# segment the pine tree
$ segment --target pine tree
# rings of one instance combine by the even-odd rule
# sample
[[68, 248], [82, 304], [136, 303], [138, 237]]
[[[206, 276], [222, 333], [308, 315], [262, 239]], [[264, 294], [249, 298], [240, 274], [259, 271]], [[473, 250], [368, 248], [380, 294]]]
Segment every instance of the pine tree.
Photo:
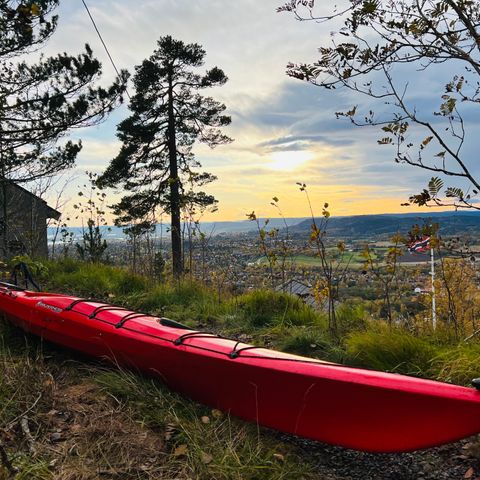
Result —
[[131, 115], [118, 125], [118, 136], [122, 143], [121, 151], [112, 161], [100, 180], [100, 185], [114, 187], [121, 185], [128, 193], [113, 207], [119, 225], [146, 218], [159, 207], [171, 215], [172, 258], [174, 275], [178, 277], [183, 271], [181, 235], [181, 211], [186, 202], [204, 207], [215, 204], [214, 197], [203, 192], [194, 192], [190, 186], [202, 187], [216, 178], [211, 174], [194, 170], [201, 166], [195, 159], [192, 148], [196, 140], [212, 147], [232, 141], [219, 128], [230, 124], [231, 118], [224, 114], [225, 106], [212, 98], [199, 94], [200, 90], [225, 84], [227, 77], [221, 69], [215, 67], [200, 75], [193, 70], [204, 64], [205, 51], [199, 44], [186, 44], [168, 36], [159, 38], [157, 50], [137, 67], [133, 80], [135, 91], [130, 103]]

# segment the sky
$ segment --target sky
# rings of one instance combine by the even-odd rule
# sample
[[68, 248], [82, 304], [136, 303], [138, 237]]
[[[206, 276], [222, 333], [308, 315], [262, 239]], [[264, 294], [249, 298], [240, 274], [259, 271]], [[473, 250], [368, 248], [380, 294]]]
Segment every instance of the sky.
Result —
[[[296, 21], [292, 15], [275, 12], [283, 0], [86, 0], [118, 67], [133, 71], [135, 66], [152, 53], [160, 36], [169, 34], [178, 39], [201, 44], [206, 50], [206, 69], [216, 65], [224, 70], [229, 78], [227, 85], [211, 90], [212, 97], [225, 103], [233, 122], [224, 130], [235, 142], [211, 150], [205, 145], [195, 145], [194, 151], [203, 168], [217, 176], [218, 180], [206, 189], [219, 200], [219, 212], [206, 216], [206, 220], [242, 220], [251, 211], [266, 217], [278, 215], [270, 203], [273, 196], [278, 197], [282, 214], [289, 218], [309, 215], [309, 206], [304, 193], [300, 192], [296, 182], [306, 182], [315, 214], [320, 214], [323, 203], [328, 201], [332, 215], [346, 215], [413, 211], [400, 206], [409, 196], [424, 187], [430, 176], [427, 172], [393, 162], [394, 152], [392, 148], [377, 145], [378, 130], [355, 127], [347, 120], [335, 119], [335, 111], [348, 109], [360, 101], [344, 90], [328, 91], [290, 78], [284, 73], [287, 62], [308, 62], [316, 59], [318, 46], [330, 43], [332, 25]], [[45, 54], [54, 54], [60, 51], [79, 53], [87, 41], [104, 67], [102, 83], [107, 84], [114, 76], [113, 69], [80, 0], [64, 0], [59, 9], [59, 28], [46, 47]], [[70, 180], [65, 195], [75, 198], [76, 187], [83, 183], [85, 170], [101, 172], [118, 152], [120, 145], [115, 135], [117, 123], [129, 114], [126, 106], [114, 112], [106, 122], [75, 134], [75, 138], [81, 138], [84, 146], [79, 156], [74, 180]], [[418, 106], [430, 105], [440, 93], [441, 85], [433, 73], [424, 72], [422, 81], [414, 92]], [[113, 203], [119, 194], [111, 191], [107, 199]]]

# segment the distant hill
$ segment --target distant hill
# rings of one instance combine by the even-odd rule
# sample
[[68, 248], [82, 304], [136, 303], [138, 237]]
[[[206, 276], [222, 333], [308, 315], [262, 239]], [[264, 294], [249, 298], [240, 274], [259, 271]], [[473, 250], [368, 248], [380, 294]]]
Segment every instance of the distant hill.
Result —
[[[328, 225], [328, 231], [331, 236], [350, 239], [369, 238], [386, 238], [398, 232], [405, 235], [414, 224], [439, 223], [441, 234], [450, 236], [464, 234], [475, 235], [480, 233], [480, 212], [459, 212], [449, 211], [447, 212], [392, 214], [364, 215], [337, 217], [330, 217]], [[311, 220], [305, 220], [290, 228], [290, 234], [304, 234], [310, 230]]]
[[[458, 212], [448, 211], [446, 212], [391, 214], [365, 215], [334, 217], [329, 218], [328, 232], [331, 236], [344, 238], [348, 240], [366, 238], [386, 238], [398, 232], [406, 234], [414, 224], [422, 224], [426, 222], [435, 222], [440, 224], [440, 230], [443, 235], [457, 235], [461, 234], [480, 235], [480, 212]], [[201, 230], [207, 235], [232, 235], [236, 234], [255, 233], [257, 227], [251, 220], [235, 221], [201, 222]], [[305, 235], [310, 229], [311, 219], [301, 218], [285, 218], [291, 235]], [[107, 241], [124, 241], [125, 236], [121, 227], [100, 227]], [[269, 221], [267, 228], [285, 228], [284, 219], [274, 218]], [[157, 224], [157, 234], [159, 237], [163, 230], [163, 237], [169, 237], [168, 225], [164, 224], [162, 228]], [[82, 231], [81, 227], [68, 227], [69, 231], [73, 232], [76, 238], [80, 238]], [[55, 229], [49, 228], [49, 239], [51, 240], [54, 234]], [[266, 219], [260, 219], [262, 227]]]
[[[247, 220], [239, 221], [201, 222], [201, 229], [207, 236], [212, 235], [238, 234], [252, 232], [257, 228], [254, 222]], [[126, 239], [122, 228], [111, 226], [113, 227], [101, 227], [102, 233], [108, 241], [122, 241]], [[267, 228], [277, 228], [281, 229], [285, 227], [285, 222], [290, 227], [302, 222], [306, 218], [288, 218], [284, 219], [274, 218], [269, 220]], [[157, 225], [157, 234], [159, 237], [163, 231], [163, 237], [169, 237], [168, 229], [169, 225], [164, 224], [162, 229], [161, 225]], [[77, 239], [82, 236], [82, 227], [68, 227], [67, 230], [73, 233]], [[51, 241], [55, 233], [55, 228], [49, 228], [48, 231], [49, 240]], [[259, 223], [263, 226], [265, 219], [261, 218]]]

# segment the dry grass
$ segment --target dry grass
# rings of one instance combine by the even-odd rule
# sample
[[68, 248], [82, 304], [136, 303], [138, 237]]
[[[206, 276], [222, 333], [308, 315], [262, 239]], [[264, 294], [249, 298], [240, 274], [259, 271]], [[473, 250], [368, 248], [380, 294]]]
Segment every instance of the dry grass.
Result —
[[[41, 479], [84, 480], [96, 478], [121, 479], [144, 479], [163, 478], [163, 467], [165, 460], [163, 436], [143, 426], [134, 420], [132, 413], [125, 405], [103, 391], [101, 387], [90, 378], [96, 367], [80, 372], [76, 362], [58, 363], [52, 360], [45, 362], [42, 355], [16, 353], [3, 349], [0, 355], [0, 390], [2, 397], [0, 413], [0, 437], [9, 461], [18, 471], [15, 479]], [[11, 473], [4, 463], [0, 478], [8, 478]]]
[[307, 478], [309, 468], [297, 458], [292, 447], [278, 440], [269, 433], [176, 395], [155, 381], [139, 377], [130, 372], [110, 370], [105, 367], [77, 360], [69, 354], [30, 338], [26, 340], [21, 332], [0, 326], [0, 379], [0, 448], [8, 458], [6, 463], [0, 453], [0, 480], [85, 480], [216, 479], [220, 480], [289, 479]]

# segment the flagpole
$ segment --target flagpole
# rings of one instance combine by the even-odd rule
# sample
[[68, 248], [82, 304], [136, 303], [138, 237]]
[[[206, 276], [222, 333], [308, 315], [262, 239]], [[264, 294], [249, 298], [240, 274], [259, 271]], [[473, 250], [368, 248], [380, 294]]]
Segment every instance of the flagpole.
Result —
[[432, 325], [434, 331], [437, 323], [436, 310], [435, 287], [435, 279], [434, 258], [434, 248], [431, 246], [430, 250], [431, 254], [431, 280], [432, 284], [431, 288], [432, 296]]

